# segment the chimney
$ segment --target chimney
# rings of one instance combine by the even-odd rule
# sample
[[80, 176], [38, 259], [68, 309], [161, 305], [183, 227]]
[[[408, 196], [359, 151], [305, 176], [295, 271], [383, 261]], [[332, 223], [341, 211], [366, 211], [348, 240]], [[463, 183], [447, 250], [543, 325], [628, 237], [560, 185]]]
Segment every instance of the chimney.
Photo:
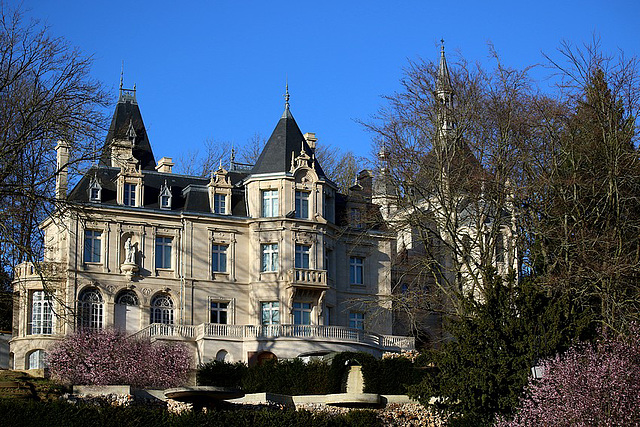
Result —
[[312, 133], [308, 132], [303, 135], [311, 150], [315, 152], [317, 139], [315, 133]]
[[367, 169], [361, 171], [358, 175], [357, 180], [358, 183], [362, 188], [363, 193], [370, 197], [372, 194], [373, 174], [371, 170], [365, 170]]
[[166, 157], [162, 157], [158, 162], [156, 168], [155, 166], [156, 171], [164, 173], [172, 173], [172, 168], [174, 165], [173, 161], [172, 163], [172, 158]]
[[56, 167], [57, 167], [55, 191], [55, 197], [60, 200], [66, 198], [67, 192], [68, 171], [69, 153], [70, 145], [68, 142], [59, 140], [56, 145], [57, 162]]

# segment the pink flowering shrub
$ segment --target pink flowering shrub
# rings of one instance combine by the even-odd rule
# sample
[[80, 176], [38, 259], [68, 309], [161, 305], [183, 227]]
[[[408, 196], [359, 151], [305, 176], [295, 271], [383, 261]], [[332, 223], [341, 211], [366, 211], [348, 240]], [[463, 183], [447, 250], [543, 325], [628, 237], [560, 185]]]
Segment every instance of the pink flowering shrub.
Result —
[[565, 353], [544, 361], [545, 375], [541, 380], [530, 379], [527, 388], [527, 392], [513, 421], [501, 420], [497, 425], [502, 427], [511, 426], [623, 426], [640, 425], [640, 327], [633, 325], [628, 335], [604, 339], [594, 346], [586, 345], [578, 345], [571, 348]]
[[99, 330], [97, 331], [83, 331], [67, 336], [50, 351], [47, 358], [52, 378], [67, 384], [98, 385], [108, 385], [123, 384], [139, 387], [168, 388], [185, 383], [191, 363], [191, 355], [189, 349], [182, 343], [166, 343], [128, 338], [118, 332], [111, 330]]

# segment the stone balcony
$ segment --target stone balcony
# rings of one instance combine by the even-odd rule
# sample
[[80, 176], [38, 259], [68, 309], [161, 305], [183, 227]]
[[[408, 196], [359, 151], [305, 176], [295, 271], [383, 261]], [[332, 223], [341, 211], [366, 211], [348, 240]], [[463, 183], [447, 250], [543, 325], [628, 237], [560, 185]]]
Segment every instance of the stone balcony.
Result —
[[327, 344], [360, 344], [374, 349], [381, 352], [394, 352], [415, 350], [415, 338], [411, 337], [378, 334], [356, 329], [338, 326], [310, 325], [293, 325], [289, 324], [275, 325], [235, 325], [204, 323], [199, 325], [170, 325], [157, 323], [149, 325], [132, 336], [156, 339], [177, 339], [187, 341], [197, 341], [211, 339], [239, 341], [257, 341], [299, 340], [307, 342], [315, 342]]
[[318, 270], [294, 268], [289, 270], [288, 273], [289, 286], [296, 288], [307, 289], [312, 289], [323, 290], [328, 288], [327, 279], [327, 270]]

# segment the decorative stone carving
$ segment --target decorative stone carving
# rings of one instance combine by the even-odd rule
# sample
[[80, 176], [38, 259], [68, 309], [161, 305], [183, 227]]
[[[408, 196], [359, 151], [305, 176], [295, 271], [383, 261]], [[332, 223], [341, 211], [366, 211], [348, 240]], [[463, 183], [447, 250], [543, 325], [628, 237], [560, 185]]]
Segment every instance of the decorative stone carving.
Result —
[[131, 281], [133, 277], [138, 271], [138, 267], [136, 263], [136, 249], [133, 245], [129, 236], [126, 241], [124, 246], [125, 252], [125, 258], [124, 262], [121, 266], [121, 272], [125, 274], [128, 280]]

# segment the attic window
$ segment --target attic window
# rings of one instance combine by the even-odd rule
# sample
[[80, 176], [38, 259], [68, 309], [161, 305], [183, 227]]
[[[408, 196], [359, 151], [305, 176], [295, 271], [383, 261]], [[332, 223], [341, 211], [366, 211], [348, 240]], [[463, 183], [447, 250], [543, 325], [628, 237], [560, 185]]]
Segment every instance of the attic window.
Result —
[[172, 196], [170, 187], [168, 186], [166, 180], [164, 184], [161, 188], [159, 199], [159, 204], [161, 209], [169, 210], [172, 206]]
[[102, 188], [97, 179], [97, 177], [94, 177], [91, 181], [89, 188], [89, 198], [90, 202], [96, 203], [100, 203], [101, 201], [101, 192]]

